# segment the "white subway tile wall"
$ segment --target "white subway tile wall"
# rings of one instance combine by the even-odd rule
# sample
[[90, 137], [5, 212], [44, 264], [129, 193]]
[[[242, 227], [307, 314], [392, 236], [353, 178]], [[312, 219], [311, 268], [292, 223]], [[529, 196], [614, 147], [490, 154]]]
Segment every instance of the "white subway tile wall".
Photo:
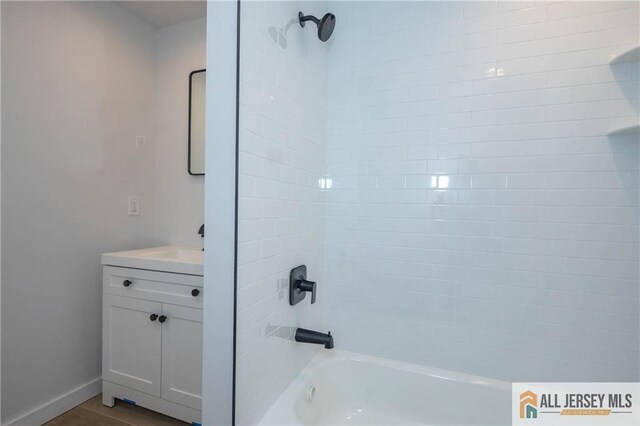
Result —
[[638, 122], [638, 63], [608, 65], [611, 58], [639, 44], [638, 2], [492, 2], [330, 2], [328, 8], [338, 17], [328, 56], [326, 177], [333, 185], [325, 191], [325, 235], [324, 320], [339, 348], [507, 380], [524, 381], [639, 381], [639, 135], [607, 137], [607, 131]]
[[325, 283], [323, 276], [323, 197], [319, 183], [322, 177], [325, 160], [326, 97], [325, 92], [327, 47], [316, 38], [316, 32], [310, 28], [302, 29], [297, 22], [298, 11], [320, 14], [326, 9], [319, 3], [305, 2], [274, 2], [265, 0], [241, 2], [239, 175], [237, 311], [236, 419], [238, 424], [255, 424], [320, 347], [293, 342], [296, 326], [322, 330], [322, 295], [313, 306], [309, 297], [294, 307], [288, 304], [289, 271], [302, 263], [308, 266], [308, 279], [320, 282], [320, 293]]

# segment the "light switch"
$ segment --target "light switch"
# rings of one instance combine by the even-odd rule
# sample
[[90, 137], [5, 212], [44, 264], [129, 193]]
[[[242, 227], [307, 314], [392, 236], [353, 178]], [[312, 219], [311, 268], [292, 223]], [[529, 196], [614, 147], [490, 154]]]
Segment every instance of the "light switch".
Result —
[[136, 216], [140, 215], [140, 200], [138, 196], [130, 196], [128, 199], [128, 215], [131, 216]]

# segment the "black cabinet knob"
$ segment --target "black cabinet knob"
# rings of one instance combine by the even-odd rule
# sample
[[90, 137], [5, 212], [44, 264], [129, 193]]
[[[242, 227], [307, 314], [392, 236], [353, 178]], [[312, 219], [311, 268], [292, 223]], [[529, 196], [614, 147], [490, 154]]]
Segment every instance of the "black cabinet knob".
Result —
[[151, 314], [150, 316], [150, 320], [153, 322], [154, 321], [158, 318], [158, 315], [156, 314]]
[[191, 291], [191, 295], [195, 297], [196, 297], [200, 294], [200, 290], [196, 289], [194, 289]]
[[159, 320], [160, 323], [164, 323], [167, 319], [167, 317], [163, 315], [161, 315], [158, 320]]
[[132, 283], [132, 281], [128, 280], [124, 280], [123, 282], [123, 286], [125, 287], [129, 287]]

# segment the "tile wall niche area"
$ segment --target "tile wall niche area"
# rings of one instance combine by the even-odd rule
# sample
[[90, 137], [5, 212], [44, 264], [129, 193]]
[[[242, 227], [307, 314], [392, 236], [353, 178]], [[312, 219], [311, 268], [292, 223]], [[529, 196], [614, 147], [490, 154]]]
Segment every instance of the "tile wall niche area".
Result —
[[638, 3], [630, 2], [439, 2], [378, 3], [330, 2], [328, 8], [339, 18], [328, 56], [327, 176], [334, 185], [325, 195], [325, 328], [332, 330], [339, 348], [512, 381], [634, 381], [639, 379], [638, 338], [638, 193], [638, 135], [607, 137], [607, 131], [638, 121], [638, 62], [609, 66], [610, 59], [638, 44]]

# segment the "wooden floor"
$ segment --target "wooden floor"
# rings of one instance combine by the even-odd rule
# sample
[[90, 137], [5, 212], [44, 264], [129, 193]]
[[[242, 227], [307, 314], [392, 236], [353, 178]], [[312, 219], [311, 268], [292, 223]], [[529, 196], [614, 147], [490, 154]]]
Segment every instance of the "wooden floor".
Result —
[[116, 405], [112, 408], [102, 405], [102, 395], [98, 395], [45, 424], [47, 426], [162, 426], [184, 426], [186, 423], [140, 407], [128, 404], [116, 399]]

